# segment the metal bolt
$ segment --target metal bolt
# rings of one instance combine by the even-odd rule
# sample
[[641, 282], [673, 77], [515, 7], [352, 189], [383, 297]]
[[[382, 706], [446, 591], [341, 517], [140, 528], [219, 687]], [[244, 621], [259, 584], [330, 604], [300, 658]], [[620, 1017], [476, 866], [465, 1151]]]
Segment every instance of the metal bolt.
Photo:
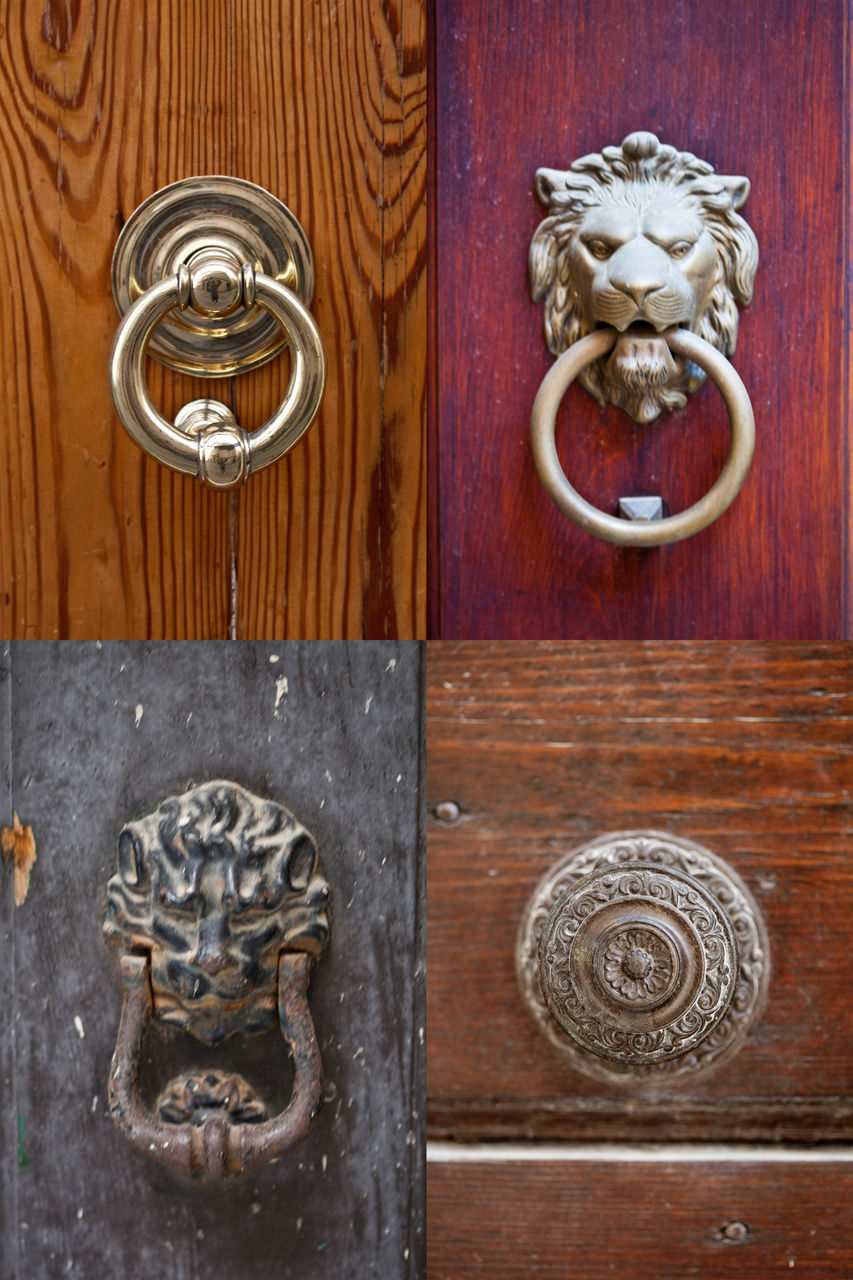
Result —
[[749, 1234], [749, 1228], [743, 1222], [737, 1221], [733, 1221], [724, 1225], [722, 1229], [722, 1236], [727, 1240], [733, 1242], [742, 1242]]
[[460, 816], [460, 810], [458, 805], [452, 801], [446, 801], [438, 804], [434, 810], [435, 816], [439, 821], [450, 824], [458, 821]]

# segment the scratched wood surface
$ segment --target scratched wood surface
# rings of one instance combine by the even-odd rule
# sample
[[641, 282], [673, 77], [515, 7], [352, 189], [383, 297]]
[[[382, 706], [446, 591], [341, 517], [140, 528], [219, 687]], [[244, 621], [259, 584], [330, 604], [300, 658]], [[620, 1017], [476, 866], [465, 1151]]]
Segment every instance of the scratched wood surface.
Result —
[[[843, 264], [848, 232], [845, 138], [849, 136], [847, 0], [816, 0], [808, 22], [789, 0], [720, 7], [693, 0], [672, 0], [663, 27], [653, 0], [531, 0], [529, 4], [479, 6], [476, 23], [465, 0], [442, 0], [436, 7], [437, 361], [440, 515], [431, 528], [431, 572], [439, 594], [429, 632], [447, 638], [840, 638], [850, 573], [844, 554], [849, 485], [845, 475], [849, 428], [844, 385], [847, 339]], [[529, 240], [543, 214], [531, 186], [537, 166], [561, 167], [640, 128], [712, 162], [720, 172], [748, 175], [753, 188], [743, 212], [758, 236], [761, 256], [753, 305], [742, 314], [735, 362], [756, 409], [757, 443], [753, 467], [736, 502], [714, 526], [680, 545], [645, 551], [613, 548], [572, 525], [548, 499], [534, 471], [528, 444], [530, 409], [550, 360], [542, 334], [542, 307], [530, 301], [526, 269]], [[557, 443], [564, 469], [585, 497], [610, 512], [623, 494], [662, 493], [673, 512], [697, 500], [720, 471], [728, 446], [728, 428], [718, 392], [706, 385], [682, 412], [642, 428], [612, 406], [601, 410], [581, 387], [570, 388], [558, 421]]]
[[[11, 678], [0, 684], [0, 773], [11, 762], [11, 794], [0, 792], [0, 825], [9, 825], [12, 807], [34, 828], [39, 856], [27, 898], [10, 919], [11, 875], [0, 865], [0, 959], [3, 963], [0, 1021], [13, 1020], [16, 1039], [0, 1036], [0, 1127], [6, 1155], [0, 1167], [0, 1209], [13, 1204], [0, 1223], [0, 1277], [118, 1276], [142, 1280], [283, 1277], [292, 1280], [416, 1280], [423, 1275], [423, 994], [421, 954], [421, 656], [418, 645], [393, 643], [251, 645], [208, 642], [201, 644], [18, 644], [12, 648]], [[331, 893], [331, 940], [313, 973], [309, 999], [325, 1065], [325, 1103], [310, 1138], [281, 1163], [217, 1188], [190, 1184], [132, 1150], [106, 1114], [106, 1084], [121, 1006], [116, 959], [102, 937], [106, 892], [121, 824], [191, 784], [223, 776], [288, 805], [315, 837]], [[221, 1045], [229, 1065], [256, 1083], [268, 1055], [286, 1077], [287, 1061], [279, 1035]], [[172, 1036], [172, 1052], [197, 1065], [204, 1049]], [[155, 1033], [142, 1073], [156, 1072], [164, 1046]], [[21, 1167], [7, 1129], [21, 1121], [23, 1138]], [[2, 719], [11, 684], [11, 730]]]
[[[145, 7], [99, 0], [30, 0], [0, 6], [0, 226], [0, 292], [7, 301], [0, 346], [4, 374], [0, 410], [0, 634], [29, 638], [151, 638], [417, 636], [424, 630], [425, 93], [423, 17], [421, 0], [318, 6], [305, 1], [232, 0], [222, 5], [161, 0]], [[320, 419], [290, 457], [238, 495], [214, 494], [150, 461], [125, 436], [113, 415], [106, 383], [107, 356], [117, 322], [109, 287], [109, 264], [118, 229], [142, 199], [173, 180], [205, 172], [237, 174], [259, 183], [290, 204], [307, 231], [318, 267], [314, 312], [329, 352], [330, 378]], [[212, 391], [233, 404], [247, 429], [258, 425], [281, 398], [287, 360]], [[167, 414], [212, 386], [150, 366], [153, 397]]]
[[849, 1209], [853, 1186], [852, 1164], [707, 1162], [680, 1163], [561, 1162], [429, 1164], [428, 1172], [428, 1273], [431, 1280], [563, 1280], [568, 1276], [600, 1280], [617, 1275], [672, 1280], [702, 1277], [718, 1280], [798, 1276], [838, 1280], [853, 1273], [853, 1231]]
[[[853, 807], [853, 652], [849, 646], [774, 644], [542, 644], [447, 642], [428, 646], [428, 1120], [431, 1134], [443, 1137], [832, 1142], [853, 1137], [853, 1006], [849, 998], [850, 911], [853, 877], [849, 846]], [[566, 852], [607, 831], [651, 828], [694, 839], [722, 856], [746, 880], [764, 916], [770, 939], [771, 975], [766, 1011], [738, 1053], [710, 1075], [652, 1091], [608, 1087], [574, 1070], [538, 1031], [517, 993], [514, 947], [522, 913], [539, 880]], [[458, 820], [441, 820], [446, 801], [459, 806]]]

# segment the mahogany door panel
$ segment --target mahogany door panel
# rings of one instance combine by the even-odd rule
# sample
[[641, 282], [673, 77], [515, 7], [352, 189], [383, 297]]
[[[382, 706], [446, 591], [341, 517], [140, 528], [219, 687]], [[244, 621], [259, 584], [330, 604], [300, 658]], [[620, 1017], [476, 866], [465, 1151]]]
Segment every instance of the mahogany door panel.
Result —
[[[15, 814], [34, 837], [37, 859], [15, 906], [12, 863], [1, 863], [0, 1129], [6, 1153], [0, 1178], [0, 1275], [11, 1276], [124, 1276], [147, 1280], [173, 1275], [193, 1280], [279, 1276], [315, 1280], [415, 1280], [423, 1275], [422, 936], [422, 654], [417, 644], [15, 644], [0, 655], [0, 816], [4, 851]], [[288, 809], [311, 834], [328, 888], [328, 943], [314, 964], [307, 997], [325, 1072], [322, 1105], [312, 1132], [277, 1163], [216, 1182], [188, 1176], [133, 1147], [109, 1115], [108, 1086], [122, 1000], [118, 958], [102, 931], [121, 830], [172, 797], [194, 796], [217, 778]], [[152, 1022], [137, 1084], [144, 1102], [174, 1070], [179, 1081], [215, 1070], [236, 1071], [266, 1105], [288, 1103], [291, 1071], [279, 1028], [229, 1037], [219, 1044], [192, 1040], [185, 1029]], [[206, 883], [220, 871], [211, 849], [246, 841], [247, 862], [236, 862], [241, 902], [281, 829], [264, 809], [237, 812], [227, 792], [215, 809], [200, 809], [192, 840], [181, 832], [171, 844], [192, 865], [189, 849], [207, 848]], [[155, 918], [158, 938], [177, 949], [169, 964], [194, 966], [196, 953], [168, 940], [185, 938], [194, 899], [157, 872], [157, 896], [176, 904]], [[204, 912], [205, 947], [231, 926], [232, 965], [223, 979], [233, 986], [235, 939], [272, 926], [257, 914], [241, 922]], [[157, 829], [174, 831], [175, 800]], [[217, 974], [217, 951], [195, 984]], [[311, 895], [296, 910], [308, 913]]]
[[717, 1160], [565, 1161], [545, 1158], [539, 1160], [430, 1163], [428, 1178], [429, 1221], [428, 1266], [431, 1280], [526, 1280], [534, 1273], [539, 1280], [563, 1280], [568, 1275], [600, 1280], [619, 1274], [668, 1280], [710, 1276], [717, 1280], [797, 1275], [838, 1280], [853, 1269], [853, 1238], [848, 1205], [853, 1191], [853, 1167], [848, 1160], [823, 1163]]
[[[0, 6], [0, 205], [3, 387], [0, 398], [0, 635], [25, 638], [417, 637], [424, 632], [425, 120], [424, 18], [421, 0], [359, 0], [339, 6], [235, 0], [215, 5], [164, 0], [144, 6], [100, 0], [30, 0]], [[286, 458], [233, 494], [210, 491], [152, 461], [124, 434], [113, 412], [107, 382], [108, 355], [118, 320], [110, 289], [110, 262], [117, 235], [135, 208], [152, 193], [178, 179], [208, 173], [240, 176], [264, 187], [289, 205], [306, 230], [317, 268], [313, 312], [329, 355], [326, 391], [317, 422]], [[227, 401], [247, 430], [259, 426], [280, 402], [289, 377], [287, 356], [247, 376], [215, 381], [187, 378], [148, 362], [153, 400], [166, 416], [204, 394]]]
[[[808, 17], [785, 0], [730, 7], [676, 0], [662, 12], [651, 0], [480, 5], [438, 0], [434, 33], [435, 333], [432, 635], [448, 638], [840, 638], [848, 627], [849, 413], [846, 396], [845, 257], [848, 251], [849, 28], [845, 0], [817, 0]], [[727, 512], [701, 533], [678, 544], [647, 550], [614, 547], [575, 526], [554, 505], [537, 477], [529, 449], [529, 418], [538, 387], [553, 362], [544, 342], [542, 306], [531, 299], [526, 261], [531, 238], [544, 214], [532, 188], [537, 167], [561, 168], [642, 129], [713, 164], [718, 173], [747, 175], [753, 187], [742, 212], [757, 236], [761, 252], [753, 303], [742, 315], [734, 363], [749, 391], [756, 418], [756, 451], [745, 485]], [[581, 386], [570, 386], [557, 419], [557, 446], [563, 468], [584, 498], [614, 515], [619, 497], [659, 493], [674, 513], [697, 501], [717, 477], [728, 451], [729, 428], [719, 391], [708, 383], [681, 410], [642, 427], [614, 406], [600, 408]]]
[[[853, 653], [847, 645], [745, 644], [442, 643], [428, 646], [428, 1119], [432, 1136], [459, 1139], [556, 1139], [572, 1141], [839, 1141], [853, 1136], [853, 1010], [848, 996], [849, 906], [853, 889], [849, 841], [853, 799]], [[769, 984], [765, 1008], [736, 1054], [701, 1075], [616, 1084], [583, 1072], [542, 1035], [522, 999], [516, 974], [516, 943], [525, 907], [542, 877], [569, 852], [608, 832], [650, 830], [696, 842], [721, 857], [747, 885], [764, 920], [769, 940]]]

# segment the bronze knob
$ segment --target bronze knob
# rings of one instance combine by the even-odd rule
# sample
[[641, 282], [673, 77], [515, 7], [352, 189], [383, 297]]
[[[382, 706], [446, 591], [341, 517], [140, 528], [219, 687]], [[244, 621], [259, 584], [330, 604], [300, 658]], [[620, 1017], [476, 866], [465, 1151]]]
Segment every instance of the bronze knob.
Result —
[[694, 843], [652, 832], [632, 832], [604, 837], [572, 853], [541, 882], [524, 915], [518, 949], [519, 976], [524, 997], [541, 1029], [584, 1070], [612, 1080], [627, 1082], [696, 1073], [730, 1054], [741, 1043], [763, 1002], [768, 973], [766, 933], [757, 908], [745, 885], [722, 860]]

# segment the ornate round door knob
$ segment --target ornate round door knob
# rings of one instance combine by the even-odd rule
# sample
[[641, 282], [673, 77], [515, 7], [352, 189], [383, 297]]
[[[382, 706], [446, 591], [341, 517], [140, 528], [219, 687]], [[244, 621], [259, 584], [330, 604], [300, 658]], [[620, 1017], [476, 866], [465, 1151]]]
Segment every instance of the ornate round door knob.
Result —
[[521, 928], [518, 951], [519, 980], [526, 1003], [543, 1032], [583, 1070], [616, 1082], [633, 1083], [693, 1074], [729, 1055], [742, 1041], [763, 1003], [768, 975], [768, 939], [756, 905], [741, 879], [718, 857], [692, 842], [652, 832], [629, 832], [604, 837], [572, 853], [543, 879], [529, 904]]

